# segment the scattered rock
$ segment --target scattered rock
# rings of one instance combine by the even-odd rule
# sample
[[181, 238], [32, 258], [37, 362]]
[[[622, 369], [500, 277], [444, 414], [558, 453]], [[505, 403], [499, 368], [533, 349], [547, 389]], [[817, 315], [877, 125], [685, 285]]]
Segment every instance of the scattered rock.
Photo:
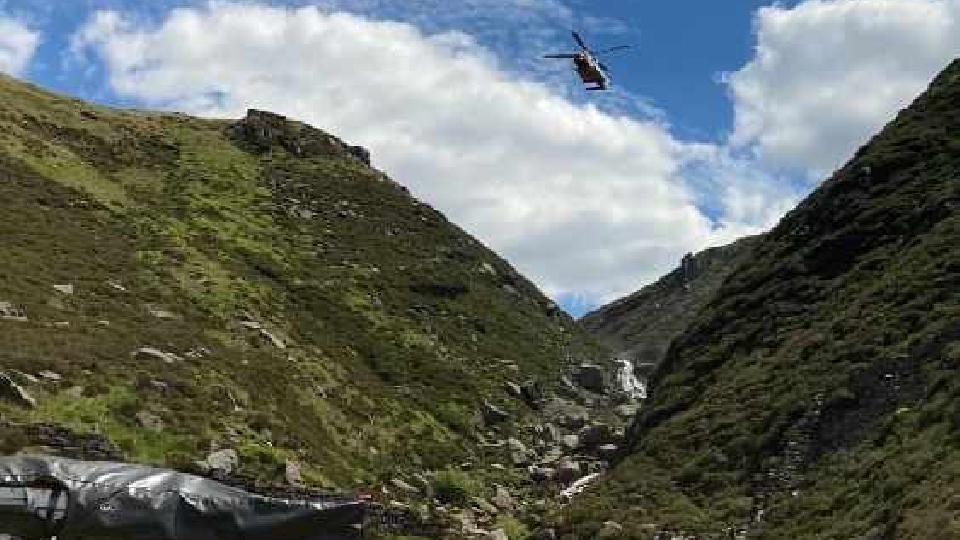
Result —
[[256, 331], [259, 335], [266, 343], [270, 344], [279, 349], [286, 349], [286, 346], [285, 342], [273, 333], [267, 330], [261, 323], [247, 317], [240, 321], [240, 325], [246, 329]]
[[569, 451], [572, 451], [576, 449], [580, 446], [580, 440], [578, 436], [573, 434], [569, 434], [563, 436], [560, 441], [563, 448]]
[[394, 478], [391, 482], [391, 485], [396, 488], [401, 492], [407, 495], [413, 496], [417, 496], [421, 494], [419, 489], [398, 478]]
[[526, 446], [520, 441], [515, 438], [509, 438], [507, 441], [507, 445], [508, 449], [512, 452], [516, 452], [525, 453], [527, 450]]
[[62, 381], [62, 376], [57, 373], [47, 370], [43, 370], [38, 375], [43, 379], [54, 382], [58, 382]]
[[35, 399], [24, 389], [13, 381], [6, 373], [0, 372], [0, 397], [29, 408], [34, 408], [37, 404]]
[[596, 537], [597, 540], [601, 540], [616, 537], [623, 533], [623, 527], [619, 523], [612, 521], [605, 521], [600, 531]]
[[502, 529], [497, 529], [486, 534], [486, 540], [510, 540], [510, 539], [506, 532]]
[[484, 400], [482, 413], [483, 417], [487, 424], [497, 424], [505, 421], [510, 417], [509, 413], [498, 407], [486, 400]]
[[179, 315], [173, 312], [166, 310], [160, 309], [148, 308], [148, 313], [152, 316], [159, 319], [164, 320], [172, 320], [179, 319]]
[[528, 470], [531, 479], [536, 482], [544, 482], [552, 480], [555, 477], [556, 473], [555, 469], [547, 467], [543, 467], [534, 465], [529, 467]]
[[579, 462], [567, 459], [560, 463], [556, 476], [557, 480], [563, 483], [569, 483], [581, 477], [582, 471], [581, 465]]
[[611, 436], [611, 431], [609, 426], [605, 424], [601, 424], [597, 423], [586, 426], [581, 429], [578, 434], [580, 444], [588, 448], [594, 448], [610, 440]]
[[415, 473], [412, 477], [412, 479], [416, 485], [417, 488], [429, 499], [433, 499], [434, 495], [434, 491], [432, 482], [425, 476], [420, 473]]
[[503, 511], [509, 511], [513, 510], [516, 504], [509, 491], [504, 486], [497, 486], [495, 495], [491, 500], [494, 506]]
[[70, 295], [74, 294], [74, 286], [71, 284], [63, 284], [61, 285], [53, 285], [53, 288], [59, 292], [66, 295]]
[[152, 347], [140, 347], [130, 355], [134, 357], [134, 358], [160, 360], [170, 365], [182, 360], [180, 357], [172, 353], [162, 351]]
[[9, 302], [0, 301], [0, 319], [21, 321], [25, 322], [28, 321], [25, 310], [22, 306], [16, 306]]
[[639, 409], [639, 405], [630, 403], [626, 403], [628, 404], [623, 404], [616, 407], [615, 411], [617, 415], [623, 418], [630, 419], [636, 416]]
[[114, 289], [121, 292], [127, 292], [127, 289], [117, 281], [109, 280], [111, 281], [107, 281], [108, 286], [109, 286]]
[[498, 513], [498, 509], [485, 499], [480, 497], [472, 497], [471, 500], [471, 504], [479, 511], [488, 514], [494, 515]]
[[22, 379], [30, 383], [35, 384], [39, 384], [41, 381], [36, 377], [30, 374], [15, 370], [11, 373], [13, 373]]
[[232, 449], [224, 449], [212, 453], [207, 456], [205, 463], [210, 473], [219, 476], [229, 476], [235, 470], [239, 463], [239, 457], [236, 451]]
[[585, 411], [570, 411], [561, 418], [561, 425], [566, 428], [571, 429], [579, 429], [585, 425], [590, 421], [590, 415]]
[[284, 481], [291, 486], [300, 486], [303, 482], [301, 468], [298, 462], [291, 460], [286, 460], [284, 464]]
[[583, 492], [589, 484], [595, 481], [601, 475], [598, 473], [593, 473], [577, 480], [572, 485], [561, 492], [561, 497], [567, 500], [569, 500]]
[[598, 393], [603, 393], [606, 387], [605, 374], [600, 366], [593, 364], [581, 364], [573, 374], [573, 381], [582, 388]]
[[164, 422], [160, 417], [147, 411], [141, 411], [136, 414], [136, 418], [140, 426], [146, 429], [156, 432], [162, 431], [164, 427]]
[[535, 408], [539, 407], [540, 403], [544, 397], [543, 387], [536, 381], [532, 380], [528, 380], [521, 385], [521, 391], [523, 399], [531, 406]]
[[618, 450], [618, 446], [614, 444], [605, 444], [597, 447], [597, 455], [603, 459], [608, 460], [612, 460], [617, 454]]
[[544, 443], [549, 443], [558, 442], [560, 438], [560, 433], [557, 427], [551, 423], [544, 424], [539, 424], [534, 427], [534, 434], [536, 438]]

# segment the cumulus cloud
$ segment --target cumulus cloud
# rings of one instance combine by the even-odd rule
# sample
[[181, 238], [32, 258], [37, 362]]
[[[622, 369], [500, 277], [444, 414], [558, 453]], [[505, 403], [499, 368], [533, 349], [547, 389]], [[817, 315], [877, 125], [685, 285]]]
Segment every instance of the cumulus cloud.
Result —
[[730, 140], [734, 145], [753, 147], [768, 164], [811, 171], [814, 177], [827, 173], [843, 163], [861, 145], [926, 87], [932, 77], [960, 52], [960, 0], [807, 0], [792, 8], [777, 5], [759, 9], [755, 17], [756, 47], [754, 58], [740, 70], [725, 77], [735, 106], [735, 126]]
[[728, 170], [734, 159], [675, 140], [661, 123], [607, 114], [591, 105], [572, 103], [542, 84], [516, 78], [498, 65], [495, 55], [478, 46], [468, 34], [453, 32], [428, 34], [410, 24], [382, 21], [309, 7], [295, 9], [213, 2], [205, 7], [172, 10], [158, 24], [147, 26], [112, 10], [96, 13], [74, 37], [73, 48], [79, 54], [90, 52], [106, 67], [115, 92], [150, 104], [212, 116], [241, 116], [247, 107], [265, 108], [304, 120], [372, 149], [375, 164], [509, 259], [549, 293], [603, 301], [628, 292], [675, 266], [682, 253], [767, 225], [768, 216], [754, 207], [768, 204], [739, 196], [732, 185], [715, 188], [721, 215], [729, 204], [738, 209], [719, 227], [701, 211], [682, 174], [694, 163]]
[[0, 16], [0, 72], [18, 75], [23, 72], [32, 58], [40, 40], [40, 36], [25, 25], [17, 20]]

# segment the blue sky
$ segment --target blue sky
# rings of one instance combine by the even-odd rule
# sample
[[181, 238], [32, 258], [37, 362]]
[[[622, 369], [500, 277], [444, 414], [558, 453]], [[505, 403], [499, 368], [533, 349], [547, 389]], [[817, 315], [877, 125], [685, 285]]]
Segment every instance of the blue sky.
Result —
[[[235, 118], [248, 107], [265, 108], [302, 119], [371, 149], [375, 164], [508, 259], [574, 315], [632, 291], [674, 268], [683, 254], [766, 230], [924, 87], [930, 78], [960, 51], [960, 0], [798, 0], [791, 2], [684, 0], [337, 0], [258, 1], [0, 0], [0, 68], [46, 87], [103, 103]], [[615, 84], [609, 93], [585, 93], [567, 64], [540, 55], [571, 49], [570, 28], [577, 28], [596, 49], [629, 42], [638, 48], [608, 57]]]

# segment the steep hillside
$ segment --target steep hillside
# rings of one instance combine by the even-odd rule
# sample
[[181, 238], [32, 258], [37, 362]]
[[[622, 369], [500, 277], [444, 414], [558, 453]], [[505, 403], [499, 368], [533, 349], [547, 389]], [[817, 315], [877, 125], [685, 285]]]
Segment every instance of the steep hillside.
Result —
[[960, 60], [940, 74], [925, 93], [745, 254], [745, 263], [723, 283], [714, 300], [677, 340], [653, 380], [653, 396], [630, 429], [630, 452], [598, 490], [566, 515], [566, 537], [585, 538], [610, 518], [624, 525], [623, 537], [652, 538], [658, 530], [688, 531], [700, 538], [960, 539], [960, 376]]
[[685, 255], [680, 266], [654, 283], [585, 315], [578, 322], [590, 333], [611, 349], [616, 356], [628, 358], [644, 370], [651, 370], [661, 362], [672, 340], [687, 327], [701, 309], [711, 301], [722, 283], [737, 267], [740, 256], [756, 241], [756, 237], [748, 237], [726, 246], [707, 249], [699, 253]]
[[57, 96], [0, 76], [0, 373], [0, 451], [65, 452], [71, 437], [81, 441], [73, 453], [94, 449], [129, 460], [188, 467], [215, 448], [237, 450], [241, 475], [271, 480], [297, 468], [307, 484], [339, 488], [379, 484], [396, 475], [472, 461], [485, 432], [483, 399], [519, 420], [533, 411], [506, 383], [533, 380], [548, 388], [557, 383], [563, 366], [607, 355], [586, 341], [571, 319], [499, 257], [369, 165], [367, 152], [311, 127], [256, 110], [240, 121], [205, 120], [179, 115], [117, 111]]

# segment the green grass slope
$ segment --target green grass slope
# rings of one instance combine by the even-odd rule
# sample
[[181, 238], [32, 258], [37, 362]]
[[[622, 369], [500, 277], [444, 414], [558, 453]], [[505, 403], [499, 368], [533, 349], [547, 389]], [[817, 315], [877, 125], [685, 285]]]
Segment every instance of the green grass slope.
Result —
[[625, 524], [625, 537], [650, 538], [659, 530], [685, 531], [699, 538], [733, 538], [732, 529], [746, 529], [748, 538], [866, 540], [960, 538], [960, 210], [960, 62], [953, 62], [927, 90], [830, 179], [751, 248], [743, 265], [724, 282], [715, 298], [673, 345], [653, 381], [653, 396], [630, 430], [631, 451], [597, 492], [566, 515], [566, 537], [586, 538], [609, 518]]
[[[569, 318], [504, 261], [367, 163], [365, 153], [313, 128], [264, 113], [237, 122], [113, 110], [59, 97], [0, 75], [0, 301], [23, 310], [28, 321], [0, 317], [0, 367], [38, 399], [34, 409], [0, 399], [1, 451], [12, 452], [32, 444], [27, 427], [47, 423], [105, 436], [131, 460], [182, 467], [217, 446], [238, 449], [242, 473], [270, 479], [285, 460], [299, 461], [309, 484], [341, 488], [376, 482], [402, 471], [438, 468], [475, 456], [481, 399], [487, 398], [521, 417], [530, 411], [504, 391], [504, 382], [534, 378], [550, 384], [564, 359], [574, 361], [596, 354]], [[163, 423], [144, 422], [146, 412]], [[44, 370], [61, 379], [38, 377]], [[72, 285], [63, 293], [54, 285]]]

